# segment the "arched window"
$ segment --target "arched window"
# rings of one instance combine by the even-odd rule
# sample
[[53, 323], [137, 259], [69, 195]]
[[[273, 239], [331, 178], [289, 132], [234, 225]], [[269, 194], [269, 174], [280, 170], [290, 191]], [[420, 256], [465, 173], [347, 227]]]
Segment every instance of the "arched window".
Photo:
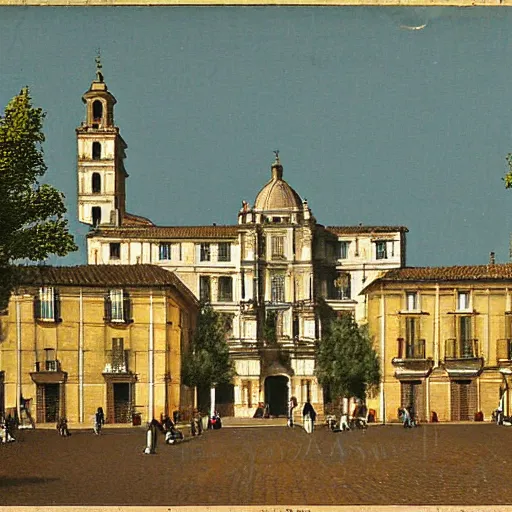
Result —
[[101, 193], [101, 177], [99, 173], [93, 173], [92, 176], [92, 193]]
[[102, 119], [103, 115], [103, 105], [101, 101], [97, 100], [96, 99], [93, 103], [93, 122], [96, 123], [100, 123]]
[[100, 160], [101, 158], [101, 144], [98, 142], [93, 142], [92, 149], [92, 156], [93, 160]]
[[94, 227], [98, 226], [101, 222], [101, 207], [95, 206], [96, 207], [92, 207], [92, 223]]

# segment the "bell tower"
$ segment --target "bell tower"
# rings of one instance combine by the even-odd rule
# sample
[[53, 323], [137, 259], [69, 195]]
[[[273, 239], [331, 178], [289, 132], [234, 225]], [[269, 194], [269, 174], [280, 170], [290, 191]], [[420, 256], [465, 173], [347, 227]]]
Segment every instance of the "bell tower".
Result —
[[78, 218], [80, 222], [91, 225], [95, 227], [107, 225], [121, 225], [125, 212], [125, 180], [128, 175], [125, 170], [124, 163], [126, 144], [119, 133], [119, 128], [114, 125], [114, 106], [117, 100], [108, 90], [103, 76], [101, 60], [99, 53], [96, 59], [96, 77], [89, 89], [81, 98], [86, 107], [86, 118], [76, 130], [78, 155], [77, 160], [78, 182]]

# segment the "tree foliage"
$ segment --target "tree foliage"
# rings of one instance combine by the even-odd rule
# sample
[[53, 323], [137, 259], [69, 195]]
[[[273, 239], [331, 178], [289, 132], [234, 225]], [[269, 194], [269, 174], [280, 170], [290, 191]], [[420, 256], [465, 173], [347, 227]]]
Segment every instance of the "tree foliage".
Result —
[[512, 188], [512, 153], [509, 153], [506, 157], [506, 159], [509, 169], [508, 171], [503, 178], [502, 178], [505, 183], [505, 188], [510, 189], [508, 188]]
[[39, 261], [51, 255], [64, 256], [77, 248], [68, 230], [67, 221], [64, 217], [66, 210], [63, 194], [49, 184], [40, 184], [39, 180], [47, 170], [43, 157], [42, 143], [46, 140], [41, 129], [45, 115], [41, 108], [33, 108], [28, 88], [23, 88], [20, 93], [10, 101], [0, 119], [0, 196], [1, 200], [0, 215], [0, 309], [6, 306], [13, 285], [14, 275], [12, 265], [15, 260], [24, 259]]
[[322, 338], [317, 346], [316, 361], [316, 375], [320, 384], [324, 387], [329, 388], [333, 397], [357, 397], [363, 399], [368, 389], [379, 384], [380, 380], [380, 368], [378, 356], [374, 349], [366, 326], [359, 326], [351, 314], [345, 314], [339, 318], [329, 321], [326, 326], [322, 325]]
[[236, 372], [229, 356], [229, 349], [226, 339], [226, 324], [221, 314], [213, 310], [212, 306], [205, 305], [200, 309], [196, 329], [189, 347], [184, 357], [182, 368], [182, 380], [185, 385], [192, 387], [214, 387], [220, 384], [230, 384]]

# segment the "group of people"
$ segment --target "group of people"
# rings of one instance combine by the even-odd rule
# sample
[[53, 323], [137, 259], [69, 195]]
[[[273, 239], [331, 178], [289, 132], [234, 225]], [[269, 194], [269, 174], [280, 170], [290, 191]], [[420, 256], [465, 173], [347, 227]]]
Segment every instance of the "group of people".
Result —
[[[313, 429], [317, 414], [308, 398], [303, 407], [302, 413], [304, 424], [304, 428], [310, 433]], [[296, 396], [292, 396], [289, 401], [288, 412], [288, 426], [292, 427], [294, 426], [293, 417], [293, 413], [294, 409], [298, 406], [298, 402]]]

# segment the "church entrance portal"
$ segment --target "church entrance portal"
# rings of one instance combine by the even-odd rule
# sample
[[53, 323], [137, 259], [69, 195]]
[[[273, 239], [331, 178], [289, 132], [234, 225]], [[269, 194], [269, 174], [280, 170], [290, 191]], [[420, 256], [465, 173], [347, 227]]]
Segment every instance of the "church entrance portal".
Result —
[[272, 416], [287, 416], [288, 402], [289, 399], [288, 394], [288, 377], [280, 375], [278, 376], [273, 376], [265, 378], [265, 403], [269, 405], [269, 414]]

